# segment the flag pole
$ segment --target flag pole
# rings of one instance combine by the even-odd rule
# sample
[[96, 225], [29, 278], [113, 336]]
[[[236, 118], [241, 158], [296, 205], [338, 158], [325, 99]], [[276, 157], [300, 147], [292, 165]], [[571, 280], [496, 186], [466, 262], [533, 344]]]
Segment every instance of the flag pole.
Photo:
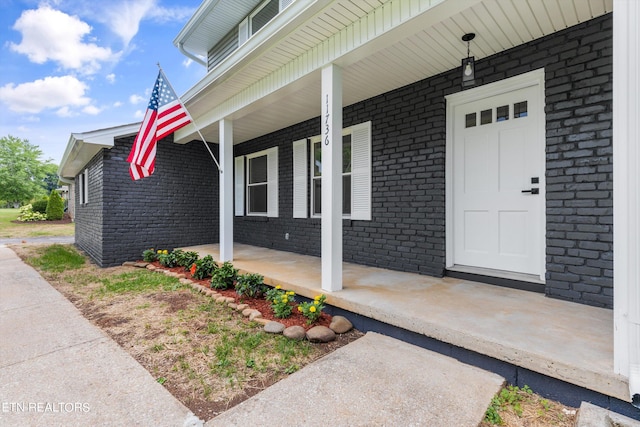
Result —
[[194, 126], [198, 134], [202, 140], [204, 145], [214, 161], [219, 171], [221, 175], [223, 172], [218, 162], [207, 143], [201, 132], [199, 128], [196, 124], [187, 108], [175, 91], [173, 87], [168, 79], [159, 63], [156, 63], [165, 80], [173, 92], [175, 93], [183, 107], [191, 122]]

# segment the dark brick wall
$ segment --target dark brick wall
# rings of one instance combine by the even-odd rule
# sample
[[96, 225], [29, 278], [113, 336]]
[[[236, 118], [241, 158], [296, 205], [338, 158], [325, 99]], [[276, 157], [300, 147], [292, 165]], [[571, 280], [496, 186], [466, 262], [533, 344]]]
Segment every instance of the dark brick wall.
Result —
[[[476, 73], [479, 84], [494, 82], [536, 69], [545, 68], [547, 131], [547, 295], [594, 305], [612, 307], [612, 227], [611, 101], [612, 21], [610, 14], [476, 62]], [[459, 69], [439, 75], [344, 108], [344, 127], [372, 120], [372, 221], [344, 221], [344, 261], [442, 277], [445, 269], [445, 96], [460, 91]], [[292, 219], [292, 141], [320, 134], [320, 122], [317, 118], [234, 147], [237, 156], [279, 145], [279, 218], [236, 217], [234, 232], [238, 242], [313, 255], [320, 255], [320, 219]]]
[[613, 304], [613, 236], [612, 115], [612, 22], [611, 15], [577, 26], [574, 30], [564, 33], [560, 39], [547, 41], [541, 44], [549, 57], [555, 60], [546, 67], [547, 169], [547, 254], [546, 293], [551, 296], [611, 308]]
[[[75, 179], [75, 241], [76, 245], [88, 254], [98, 265], [102, 265], [103, 253], [103, 229], [102, 225], [103, 219], [103, 192], [102, 179], [103, 175], [102, 158], [102, 154], [98, 153], [85, 167], [89, 170], [89, 191], [88, 202], [84, 204], [80, 204], [79, 177]], [[80, 172], [84, 173], [84, 169]]]
[[[101, 266], [113, 266], [128, 260], [139, 259], [143, 250], [151, 247], [171, 250], [176, 247], [203, 244], [217, 241], [219, 236], [218, 193], [219, 189], [218, 170], [201, 142], [194, 142], [184, 145], [173, 144], [169, 138], [158, 143], [155, 173], [149, 177], [133, 182], [129, 176], [127, 159], [134, 137], [117, 139], [113, 148], [102, 150], [90, 164], [95, 164], [95, 180], [92, 174], [91, 184], [97, 186], [95, 199], [90, 193], [90, 201], [95, 200], [96, 210], [77, 210], [76, 227], [76, 239], [78, 246], [84, 250]], [[217, 147], [211, 147], [215, 154]]]

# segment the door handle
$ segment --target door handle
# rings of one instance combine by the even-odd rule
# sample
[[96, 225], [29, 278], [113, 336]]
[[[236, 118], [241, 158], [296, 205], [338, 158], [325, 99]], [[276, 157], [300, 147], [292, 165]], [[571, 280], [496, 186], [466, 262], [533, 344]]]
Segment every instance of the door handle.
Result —
[[539, 188], [532, 188], [528, 190], [523, 190], [520, 192], [524, 193], [539, 194]]

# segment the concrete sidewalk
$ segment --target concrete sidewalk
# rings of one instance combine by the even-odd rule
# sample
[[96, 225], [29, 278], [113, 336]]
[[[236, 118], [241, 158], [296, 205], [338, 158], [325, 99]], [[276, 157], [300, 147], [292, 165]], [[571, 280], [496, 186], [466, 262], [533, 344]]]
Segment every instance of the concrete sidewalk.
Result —
[[481, 422], [493, 396], [499, 391], [504, 381], [502, 377], [447, 357], [371, 331], [363, 337], [333, 352], [204, 424], [208, 427], [221, 426], [299, 426], [316, 425], [339, 426], [422, 426], [475, 427]]
[[0, 244], [0, 426], [80, 426], [99, 425], [122, 426], [190, 426], [201, 425], [200, 421], [162, 386], [136, 361], [103, 332], [85, 319], [71, 303], [54, 289], [33, 269], [22, 262], [12, 250]]

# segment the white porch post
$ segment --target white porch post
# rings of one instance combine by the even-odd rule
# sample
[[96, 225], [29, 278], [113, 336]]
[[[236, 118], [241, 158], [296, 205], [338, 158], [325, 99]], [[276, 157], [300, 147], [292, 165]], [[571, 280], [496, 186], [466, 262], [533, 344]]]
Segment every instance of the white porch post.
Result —
[[220, 191], [219, 216], [220, 260], [221, 262], [233, 260], [233, 221], [234, 217], [233, 204], [233, 121], [226, 119], [219, 121], [219, 155], [221, 168], [223, 173], [219, 175], [220, 179]]
[[322, 126], [321, 132], [322, 138], [322, 159], [321, 231], [322, 289], [328, 291], [337, 291], [342, 289], [342, 255], [343, 251], [342, 240], [342, 80], [342, 71], [338, 66], [331, 64], [322, 69], [322, 114], [321, 118]]
[[640, 3], [635, 0], [614, 0], [613, 7], [613, 152], [614, 194], [614, 372], [629, 378], [630, 399], [637, 405], [640, 392], [640, 270], [639, 266], [640, 250], [640, 130], [638, 119], [640, 115], [640, 31], [638, 27], [640, 20]]

